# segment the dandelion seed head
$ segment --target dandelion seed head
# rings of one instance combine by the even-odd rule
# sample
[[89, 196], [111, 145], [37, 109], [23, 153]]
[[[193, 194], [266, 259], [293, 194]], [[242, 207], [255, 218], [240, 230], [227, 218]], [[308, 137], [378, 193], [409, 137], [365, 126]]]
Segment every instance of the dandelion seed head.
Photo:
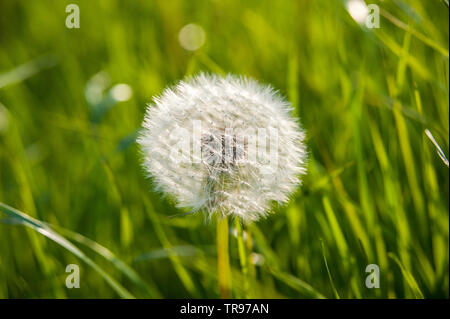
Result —
[[244, 220], [256, 220], [269, 213], [272, 202], [284, 203], [301, 182], [301, 175], [305, 173], [306, 152], [304, 142], [304, 133], [296, 119], [291, 117], [291, 105], [270, 87], [247, 78], [230, 75], [223, 77], [212, 75], [200, 74], [165, 90], [161, 96], [154, 98], [154, 104], [148, 106], [143, 125], [143, 129], [138, 139], [143, 155], [143, 163], [148, 175], [152, 177], [158, 190], [175, 198], [179, 207], [203, 211], [209, 216], [217, 212], [223, 215], [239, 216]]

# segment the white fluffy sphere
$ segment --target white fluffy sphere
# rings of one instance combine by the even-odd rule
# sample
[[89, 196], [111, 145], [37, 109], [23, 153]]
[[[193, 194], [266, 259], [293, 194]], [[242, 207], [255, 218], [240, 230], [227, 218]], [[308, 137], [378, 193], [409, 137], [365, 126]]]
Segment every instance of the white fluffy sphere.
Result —
[[298, 122], [290, 116], [291, 106], [270, 87], [247, 78], [229, 75], [225, 77], [203, 74], [178, 83], [175, 87], [166, 89], [147, 110], [138, 142], [141, 146], [146, 171], [153, 178], [158, 190], [175, 198], [179, 207], [187, 207], [193, 211], [202, 210], [210, 216], [215, 213], [238, 216], [245, 220], [256, 220], [268, 213], [272, 202], [286, 202], [290, 195], [301, 182], [300, 175], [305, 173], [306, 150], [303, 143], [304, 135]]

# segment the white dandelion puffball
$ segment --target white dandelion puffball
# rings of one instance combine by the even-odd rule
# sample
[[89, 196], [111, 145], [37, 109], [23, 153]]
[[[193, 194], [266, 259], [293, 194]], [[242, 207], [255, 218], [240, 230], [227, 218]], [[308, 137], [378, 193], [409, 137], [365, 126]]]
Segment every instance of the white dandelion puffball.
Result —
[[245, 221], [256, 220], [268, 213], [272, 202], [286, 202], [290, 195], [301, 182], [300, 176], [305, 173], [306, 148], [303, 143], [304, 134], [296, 120], [290, 116], [291, 106], [269, 86], [260, 84], [254, 80], [230, 75], [225, 77], [201, 74], [178, 83], [175, 87], [165, 89], [161, 96], [154, 98], [154, 105], [149, 105], [143, 124], [143, 129], [138, 139], [143, 155], [143, 164], [150, 177], [152, 177], [158, 190], [176, 199], [178, 206], [206, 212], [208, 216], [216, 213], [241, 217]]

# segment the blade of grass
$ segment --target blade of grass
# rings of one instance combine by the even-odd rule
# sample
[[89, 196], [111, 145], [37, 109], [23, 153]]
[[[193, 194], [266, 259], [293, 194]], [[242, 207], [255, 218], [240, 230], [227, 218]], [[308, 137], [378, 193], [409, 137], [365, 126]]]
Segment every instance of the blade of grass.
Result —
[[248, 298], [249, 286], [249, 271], [247, 261], [247, 255], [244, 240], [243, 227], [238, 217], [235, 220], [236, 230], [237, 228], [237, 234], [238, 250], [240, 262], [244, 282], [243, 283], [244, 289], [243, 294], [243, 298]]
[[133, 299], [135, 297], [130, 293], [114, 279], [104, 271], [94, 262], [80, 250], [70, 242], [47, 226], [42, 222], [27, 215], [5, 204], [0, 202], [0, 211], [27, 227], [28, 227], [53, 241], [78, 257], [98, 273], [110, 286], [121, 298]]
[[259, 228], [255, 224], [251, 224], [250, 229], [253, 234], [258, 247], [265, 259], [265, 265], [271, 274], [286, 285], [298, 291], [304, 295], [304, 296], [309, 297], [321, 299], [325, 298], [323, 294], [318, 291], [313, 287], [303, 280], [291, 274], [287, 273], [281, 269], [277, 260], [277, 256], [267, 243], [264, 236]]
[[320, 240], [321, 244], [323, 258], [326, 268], [331, 286], [336, 299], [340, 299], [340, 297], [338, 293], [331, 275], [331, 273], [329, 269], [326, 257], [325, 250], [323, 242], [323, 240]]
[[172, 245], [167, 234], [161, 222], [159, 217], [156, 213], [150, 200], [146, 197], [144, 197], [144, 202], [148, 209], [146, 210], [149, 217], [152, 222], [157, 236], [163, 247], [168, 250], [170, 254], [169, 258], [175, 270], [183, 285], [190, 294], [195, 295], [197, 294], [197, 289], [188, 272], [185, 268], [181, 262], [179, 257], [172, 250]]
[[148, 294], [149, 298], [161, 298], [162, 296], [158, 289], [155, 287], [150, 287], [133, 269], [120, 259], [113, 253], [109, 249], [90, 239], [80, 234], [70, 230], [58, 226], [54, 226], [48, 225], [57, 230], [70, 239], [86, 246], [103, 257], [110, 262], [129, 279], [135, 284]]
[[380, 12], [385, 18], [396, 26], [411, 34], [412, 35], [430, 47], [434, 49], [443, 55], [448, 58], [449, 54], [448, 50], [443, 47], [439, 44], [434, 41], [430, 38], [426, 36], [415, 30], [411, 27], [394, 16], [387, 11], [381, 8]]
[[310, 285], [301, 279], [288, 273], [269, 267], [268, 268], [272, 275], [285, 284], [293, 289], [302, 293], [304, 297], [308, 298], [321, 299], [325, 299], [325, 296], [320, 293], [314, 288]]
[[425, 129], [425, 133], [431, 142], [432, 142], [436, 149], [436, 151], [441, 159], [448, 168], [449, 166], [449, 161], [445, 155], [443, 151], [439, 145], [434, 138], [431, 132], [427, 129]]
[[388, 257], [392, 259], [399, 267], [410, 288], [413, 292], [416, 298], [418, 299], [422, 299], [425, 297], [424, 296], [418, 285], [416, 281], [409, 271], [405, 268], [398, 258], [392, 253], [388, 253]]
[[338, 220], [335, 215], [334, 211], [331, 205], [329, 198], [326, 196], [322, 197], [322, 201], [324, 208], [325, 212], [335, 239], [336, 240], [336, 244], [340, 253], [341, 257], [345, 259], [347, 256], [348, 250], [348, 246], [346, 242], [345, 238], [339, 225]]
[[0, 88], [17, 83], [21, 82], [34, 75], [40, 72], [41, 70], [50, 68], [56, 65], [57, 61], [56, 57], [50, 54], [48, 54], [36, 58], [21, 65], [8, 72], [0, 74]]

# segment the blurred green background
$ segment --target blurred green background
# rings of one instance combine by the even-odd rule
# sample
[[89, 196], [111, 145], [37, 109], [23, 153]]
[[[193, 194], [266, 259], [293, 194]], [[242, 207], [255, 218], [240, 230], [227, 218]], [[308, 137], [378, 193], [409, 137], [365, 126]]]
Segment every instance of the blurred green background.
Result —
[[[285, 207], [274, 207], [275, 214], [245, 228], [249, 252], [251, 287], [248, 296], [263, 298], [432, 298], [449, 297], [449, 170], [424, 130], [428, 130], [448, 157], [449, 145], [449, 1], [371, 1], [381, 7], [380, 29], [370, 29], [353, 19], [346, 0], [282, 1], [143, 1], [10, 1], [0, 1], [0, 201], [29, 215], [32, 219], [0, 204], [0, 298], [218, 297], [216, 255], [216, 227], [200, 214], [171, 218], [167, 216], [182, 213], [174, 204], [153, 191], [152, 182], [145, 179], [135, 138], [147, 104], [166, 87], [191, 74], [203, 72], [244, 74], [271, 84], [289, 99], [307, 132], [309, 154], [308, 173], [301, 188]], [[179, 31], [190, 22], [204, 29], [205, 44], [196, 51], [185, 50], [179, 43]], [[244, 296], [234, 226], [231, 222], [230, 247], [234, 298]], [[80, 6], [80, 29], [66, 29], [66, 6], [73, 2]], [[367, 264], [379, 264], [381, 281], [379, 290], [365, 287]], [[66, 289], [67, 264], [80, 265], [80, 289]]]

